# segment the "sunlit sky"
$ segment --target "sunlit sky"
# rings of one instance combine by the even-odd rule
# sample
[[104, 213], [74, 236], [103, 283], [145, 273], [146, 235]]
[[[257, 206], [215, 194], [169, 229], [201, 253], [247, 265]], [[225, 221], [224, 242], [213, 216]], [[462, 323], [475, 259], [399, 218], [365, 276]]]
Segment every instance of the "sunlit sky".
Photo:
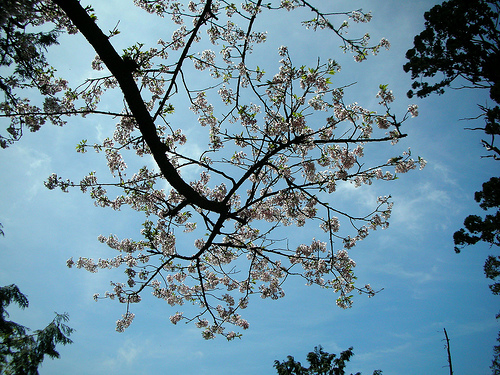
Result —
[[[347, 371], [368, 374], [379, 368], [386, 374], [448, 374], [443, 328], [449, 333], [454, 374], [489, 374], [493, 348], [499, 328], [495, 317], [499, 309], [498, 297], [492, 295], [482, 269], [487, 255], [496, 251], [481, 243], [456, 255], [453, 250], [453, 232], [460, 228], [467, 214], [482, 213], [472, 196], [492, 175], [498, 175], [499, 164], [486, 157], [480, 142], [482, 133], [463, 129], [484, 124], [462, 120], [481, 114], [476, 104], [492, 104], [486, 92], [449, 89], [445, 95], [409, 100], [405, 94], [412, 82], [403, 69], [405, 51], [412, 47], [413, 37], [423, 29], [423, 13], [440, 1], [365, 0], [313, 2], [328, 11], [371, 10], [374, 18], [369, 24], [352, 24], [348, 35], [361, 36], [368, 31], [374, 41], [386, 36], [393, 47], [359, 64], [339, 50], [340, 41], [331, 33], [306, 31], [299, 23], [312, 15], [302, 12], [263, 14], [255, 28], [268, 31], [268, 42], [255, 48], [252, 59], [274, 75], [278, 60], [277, 47], [287, 44], [295, 65], [314, 65], [318, 57], [337, 59], [343, 68], [337, 77], [339, 86], [357, 82], [345, 92], [347, 98], [369, 108], [377, 107], [378, 84], [388, 84], [396, 97], [393, 110], [403, 114], [409, 104], [418, 104], [420, 115], [404, 124], [408, 136], [396, 146], [394, 154], [411, 147], [412, 153], [428, 160], [426, 169], [409, 173], [392, 182], [379, 182], [357, 189], [344, 187], [331, 196], [331, 204], [356, 210], [367, 207], [380, 195], [391, 195], [395, 204], [390, 227], [373, 233], [351, 251], [360, 285], [367, 283], [382, 291], [374, 297], [356, 296], [351, 310], [337, 308], [333, 291], [305, 286], [303, 279], [288, 279], [284, 287], [286, 297], [277, 301], [251, 298], [245, 317], [251, 325], [241, 338], [228, 343], [222, 336], [208, 342], [202, 339], [200, 330], [191, 325], [169, 323], [169, 316], [180, 310], [152, 297], [134, 306], [135, 322], [123, 333], [115, 332], [115, 323], [126, 310], [114, 300], [93, 301], [92, 295], [110, 290], [109, 281], [124, 281], [121, 270], [92, 273], [65, 267], [69, 257], [110, 257], [110, 249], [96, 240], [99, 234], [138, 238], [143, 215], [127, 210], [116, 212], [95, 207], [89, 197], [75, 190], [67, 194], [46, 189], [42, 183], [53, 172], [76, 181], [93, 169], [107, 175], [105, 157], [94, 153], [76, 154], [75, 147], [80, 140], [99, 141], [113, 133], [115, 121], [104, 117], [72, 118], [63, 129], [46, 124], [39, 133], [25, 134], [21, 141], [0, 153], [0, 219], [6, 236], [0, 239], [0, 285], [17, 284], [31, 303], [24, 312], [12, 306], [9, 311], [13, 320], [34, 329], [47, 325], [56, 312], [69, 312], [74, 344], [60, 348], [61, 359], [44, 361], [40, 374], [274, 374], [273, 362], [291, 355], [304, 363], [306, 354], [318, 345], [333, 354], [354, 346], [354, 356]], [[126, 0], [84, 1], [93, 5], [102, 30], [110, 30], [120, 21], [121, 34], [111, 40], [119, 49], [138, 41], [154, 44], [158, 38], [168, 39], [175, 29], [170, 20], [150, 17]], [[62, 37], [60, 45], [49, 49], [48, 58], [71, 83], [80, 83], [92, 73], [90, 63], [95, 55], [81, 35]], [[189, 110], [179, 127], [196, 140], [198, 125]], [[289, 241], [311, 241], [307, 227], [290, 229]], [[376, 145], [367, 150], [368, 158], [389, 152]], [[190, 104], [178, 102], [176, 110], [179, 119]], [[197, 145], [202, 151], [206, 140]], [[7, 121], [0, 120], [3, 130]]]

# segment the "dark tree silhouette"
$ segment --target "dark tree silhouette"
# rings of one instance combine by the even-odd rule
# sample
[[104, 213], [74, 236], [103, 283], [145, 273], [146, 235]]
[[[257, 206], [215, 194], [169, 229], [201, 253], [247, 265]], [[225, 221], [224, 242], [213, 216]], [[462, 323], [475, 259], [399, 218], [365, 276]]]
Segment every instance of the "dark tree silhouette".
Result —
[[[324, 352], [322, 346], [314, 347], [314, 351], [309, 352], [306, 359], [309, 364], [309, 367], [304, 367], [291, 356], [287, 356], [287, 360], [282, 362], [276, 360], [274, 365], [279, 375], [345, 375], [345, 368], [350, 359], [354, 355], [352, 346], [339, 354], [338, 358], [335, 354], [331, 354]], [[372, 375], [381, 375], [383, 371], [379, 370], [375, 370]], [[358, 371], [355, 375], [362, 375]]]
[[[455, 84], [459, 87], [468, 87], [489, 90], [491, 99], [496, 103], [500, 103], [500, 36], [498, 28], [500, 2], [496, 0], [451, 0], [435, 6], [424, 14], [425, 22], [425, 29], [414, 40], [414, 47], [407, 51], [406, 56], [409, 61], [404, 66], [405, 72], [411, 72], [411, 76], [414, 81], [408, 94], [411, 98], [414, 94], [422, 98], [432, 93], [444, 94], [445, 88]], [[495, 136], [500, 135], [500, 107], [489, 108], [482, 107], [486, 120], [486, 125], [482, 129], [491, 139], [482, 141], [488, 151], [492, 151], [492, 156], [496, 158], [500, 157], [500, 151], [494, 144]]]
[[[492, 245], [500, 246], [500, 178], [493, 177], [487, 182], [483, 183], [482, 190], [475, 193], [474, 199], [483, 210], [496, 209], [495, 214], [489, 214], [482, 218], [477, 215], [469, 215], [464, 222], [465, 229], [462, 229], [454, 233], [455, 250], [458, 254], [464, 246], [473, 245], [480, 241], [486, 242]], [[494, 272], [487, 272], [488, 277], [493, 279], [498, 275]], [[498, 289], [493, 293], [498, 294]], [[496, 263], [490, 261], [486, 263]], [[485, 264], [485, 272], [487, 268]], [[490, 265], [488, 268], [492, 268]]]
[[[38, 130], [48, 120], [57, 125], [62, 125], [61, 115], [55, 114], [47, 116], [31, 113], [32, 108], [26, 99], [19, 97], [16, 88], [33, 89], [46, 96], [44, 101], [43, 108], [48, 109], [54, 106], [58, 100], [55, 96], [56, 92], [54, 83], [64, 86], [64, 81], [53, 78], [54, 70], [46, 61], [45, 54], [50, 46], [58, 43], [57, 38], [63, 32], [75, 33], [76, 30], [61, 10], [52, 1], [34, 0], [2, 0], [0, 8], [0, 67], [5, 68], [0, 77], [0, 92], [3, 92], [5, 99], [0, 105], [1, 112], [8, 114], [16, 111], [16, 108], [23, 108], [26, 116], [13, 119], [7, 129], [8, 135], [0, 135], [0, 147], [5, 148], [21, 138], [24, 127], [33, 132]], [[52, 30], [47, 31], [48, 24]], [[39, 27], [45, 25], [44, 29]]]
[[13, 302], [23, 309], [28, 307], [28, 299], [19, 289], [15, 284], [3, 287], [0, 287], [0, 373], [8, 375], [31, 375], [38, 374], [38, 369], [46, 355], [52, 358], [59, 358], [59, 354], [56, 350], [56, 346], [60, 344], [64, 345], [73, 343], [69, 337], [74, 330], [65, 324], [69, 319], [68, 314], [57, 314], [53, 321], [43, 329], [31, 332], [28, 328], [12, 321], [6, 320], [9, 316], [5, 309]]

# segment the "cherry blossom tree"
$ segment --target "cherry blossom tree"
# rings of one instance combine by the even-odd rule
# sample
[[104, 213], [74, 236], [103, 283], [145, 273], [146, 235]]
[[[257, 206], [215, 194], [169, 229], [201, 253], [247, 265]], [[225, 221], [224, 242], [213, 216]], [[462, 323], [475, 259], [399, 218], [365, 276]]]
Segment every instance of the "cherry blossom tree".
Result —
[[[116, 257], [95, 260], [85, 257], [68, 260], [66, 265], [91, 271], [123, 267], [127, 279], [112, 283], [113, 290], [93, 297], [114, 299], [125, 305], [125, 315], [116, 323], [118, 332], [127, 328], [134, 318], [133, 305], [147, 292], [180, 310], [187, 302], [200, 308], [192, 316], [178, 310], [170, 316], [171, 323], [194, 322], [207, 340], [221, 334], [231, 340], [250, 326], [242, 315], [253, 293], [272, 300], [284, 297], [284, 281], [291, 276], [303, 278], [307, 284], [329, 289], [338, 295], [337, 304], [342, 308], [350, 308], [355, 291], [372, 297], [376, 292], [369, 285], [355, 286], [354, 263], [348, 251], [373, 230], [387, 228], [392, 206], [389, 196], [379, 197], [370, 210], [361, 216], [340, 210], [329, 203], [338, 186], [351, 183], [357, 188], [380, 180], [393, 181], [397, 175], [425, 165], [423, 158], [413, 159], [409, 150], [385, 160], [364, 162], [365, 149], [375, 147], [388, 148], [404, 137], [403, 122], [419, 113], [415, 104], [399, 116], [390, 111], [394, 96], [386, 85], [379, 86], [379, 109], [369, 109], [343, 100], [347, 87], [334, 87], [330, 78], [341, 70], [338, 63], [330, 59], [311, 66], [297, 66], [287, 45], [276, 50], [276, 60], [266, 58], [257, 66], [249, 56], [266, 40], [266, 33], [256, 29], [256, 20], [265, 12], [308, 10], [313, 17], [303, 22], [304, 28], [329, 30], [339, 38], [343, 50], [360, 62], [390, 45], [386, 39], [371, 45], [368, 33], [360, 38], [347, 37], [349, 22], [369, 22], [372, 16], [360, 10], [341, 13], [319, 9], [304, 0], [246, 1], [239, 5], [225, 0], [176, 1], [164, 0], [134, 0], [138, 7], [179, 26], [170, 38], [161, 38], [152, 47], [138, 42], [119, 53], [111, 43], [120, 30], [116, 28], [105, 34], [99, 27], [98, 17], [90, 7], [83, 8], [77, 0], [34, 1], [57, 6], [44, 20], [81, 33], [97, 53], [91, 64], [98, 75], [73, 88], [49, 68], [39, 69], [30, 83], [44, 82], [42, 109], [25, 99], [2, 103], [3, 115], [9, 117], [17, 130], [29, 122], [33, 128], [49, 120], [61, 126], [68, 116], [100, 114], [116, 122], [115, 132], [101, 143], [80, 142], [77, 152], [95, 151], [105, 156], [112, 177], [104, 180], [93, 171], [77, 182], [52, 174], [45, 183], [48, 188], [66, 191], [77, 187], [92, 198], [96, 206], [118, 210], [127, 206], [146, 215], [139, 239], [100, 235], [98, 240], [116, 251]], [[174, 96], [198, 117], [200, 133], [206, 136], [205, 152], [194, 156], [184, 130], [184, 118], [175, 116], [180, 104], [173, 105]], [[308, 243], [295, 243], [293, 239], [282, 239], [283, 228], [307, 225], [317, 229]], [[107, 92], [120, 92], [124, 100], [113, 112], [100, 108], [100, 100]], [[154, 160], [155, 168], [145, 166], [130, 172], [126, 160], [137, 159]], [[26, 83], [14, 80], [12, 92], [18, 92]], [[190, 247], [177, 245], [183, 237], [193, 239]], [[279, 68], [270, 74], [263, 65], [274, 66], [277, 60]], [[195, 179], [184, 177], [194, 171], [200, 176]]]

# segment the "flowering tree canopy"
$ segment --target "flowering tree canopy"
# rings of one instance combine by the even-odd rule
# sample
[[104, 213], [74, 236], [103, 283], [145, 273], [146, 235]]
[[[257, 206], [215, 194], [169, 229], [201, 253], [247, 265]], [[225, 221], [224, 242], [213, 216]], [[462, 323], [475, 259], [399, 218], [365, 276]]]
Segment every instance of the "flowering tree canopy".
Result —
[[[313, 66], [296, 66], [287, 46], [280, 47], [273, 62], [269, 57], [258, 65], [249, 57], [266, 39], [266, 32], [256, 30], [256, 19], [265, 12], [292, 11], [300, 7], [311, 12], [313, 18], [303, 22], [304, 28], [329, 30], [340, 39], [344, 52], [350, 52], [358, 63], [390, 46], [387, 40], [371, 45], [368, 34], [356, 39], [348, 38], [346, 17], [355, 22], [368, 22], [372, 15], [361, 10], [339, 13], [318, 9], [308, 1], [286, 0], [265, 2], [245, 0], [240, 6], [225, 0], [176, 1], [164, 0], [134, 0], [137, 6], [179, 26], [171, 37], [159, 39], [152, 47], [139, 42], [119, 52], [110, 44], [118, 29], [104, 34], [92, 9], [82, 7], [77, 0], [34, 1], [36, 18], [56, 25], [56, 31], [80, 32], [97, 53], [91, 64], [98, 75], [73, 88], [67, 81], [57, 78], [45, 59], [32, 75], [1, 77], [10, 88], [7, 100], [2, 105], [3, 116], [10, 117], [12, 138], [3, 138], [6, 147], [17, 139], [24, 126], [34, 131], [47, 120], [62, 126], [69, 116], [99, 114], [118, 119], [114, 133], [100, 143], [81, 142], [76, 149], [83, 154], [89, 150], [104, 154], [113, 180], [102, 180], [93, 172], [74, 182], [52, 174], [45, 183], [50, 190], [78, 188], [89, 193], [97, 206], [120, 210], [124, 205], [146, 214], [140, 239], [99, 236], [99, 241], [116, 250], [116, 256], [110, 259], [70, 258], [66, 264], [93, 272], [103, 269], [125, 267], [126, 281], [112, 283], [113, 291], [94, 297], [115, 299], [126, 305], [126, 312], [116, 325], [121, 332], [133, 322], [132, 304], [139, 302], [146, 291], [176, 307], [190, 302], [200, 308], [190, 317], [178, 311], [169, 318], [174, 324], [182, 320], [192, 321], [207, 339], [220, 334], [231, 340], [250, 325], [241, 315], [253, 293], [272, 300], [284, 297], [283, 282], [290, 276], [302, 277], [308, 283], [331, 289], [338, 295], [337, 304], [343, 308], [351, 307], [353, 291], [375, 295], [370, 285], [356, 286], [354, 272], [355, 263], [347, 252], [374, 229], [387, 227], [392, 205], [388, 196], [378, 198], [370, 211], [358, 216], [331, 206], [329, 198], [340, 184], [354, 184], [357, 188], [377, 180], [394, 180], [398, 174], [426, 165], [424, 159], [413, 160], [409, 151], [369, 165], [362, 160], [367, 146], [390, 147], [403, 137], [403, 122], [418, 114], [415, 104], [398, 117], [390, 110], [393, 94], [385, 84], [378, 90], [380, 112], [344, 102], [345, 87], [334, 87], [330, 78], [341, 70], [335, 60], [319, 61]], [[199, 131], [206, 135], [206, 151], [195, 156], [184, 131], [186, 120], [173, 113], [181, 104], [173, 104], [174, 96], [198, 117]], [[318, 229], [307, 244], [279, 238], [280, 227], [304, 225]], [[23, 87], [38, 88], [44, 100], [41, 107], [17, 96]], [[126, 158], [154, 159], [155, 165], [129, 172]], [[101, 107], [100, 97], [111, 91], [119, 92], [124, 101]], [[191, 247], [177, 245], [181, 237], [193, 238]], [[269, 73], [262, 67], [277, 62], [278, 71]], [[185, 178], [194, 170], [199, 178]], [[236, 331], [228, 330], [227, 325], [237, 326]]]

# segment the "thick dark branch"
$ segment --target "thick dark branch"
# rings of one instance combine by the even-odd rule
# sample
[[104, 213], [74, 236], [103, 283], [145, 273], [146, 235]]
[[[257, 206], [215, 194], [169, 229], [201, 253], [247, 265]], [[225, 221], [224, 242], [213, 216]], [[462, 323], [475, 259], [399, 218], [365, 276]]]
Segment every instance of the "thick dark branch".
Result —
[[116, 117], [134, 117], [128, 114], [111, 112], [105, 111], [92, 110], [88, 110], [61, 111], [55, 112], [30, 112], [18, 113], [0, 114], [0, 117], [9, 117], [9, 118], [13, 117], [34, 116], [61, 116], [65, 115], [66, 116], [77, 115], [81, 114], [84, 115], [93, 114], [97, 114], [108, 115]]
[[138, 124], [140, 131], [163, 175], [170, 184], [192, 204], [204, 209], [219, 213], [228, 212], [225, 203], [211, 201], [197, 193], [193, 188], [180, 177], [175, 168], [170, 162], [166, 154], [168, 148], [161, 140], [157, 134], [154, 122], [146, 107], [130, 70], [111, 44], [106, 36], [77, 0], [53, 0], [60, 7], [93, 47], [101, 59], [117, 80], [127, 103]]
[[493, 155], [493, 157], [497, 160], [499, 160], [500, 153], [500, 149], [498, 147], [494, 146], [493, 147], [493, 142], [489, 143], [487, 141], [483, 140], [482, 139], [482, 143], [488, 151], [492, 151], [496, 153], [498, 155]]

